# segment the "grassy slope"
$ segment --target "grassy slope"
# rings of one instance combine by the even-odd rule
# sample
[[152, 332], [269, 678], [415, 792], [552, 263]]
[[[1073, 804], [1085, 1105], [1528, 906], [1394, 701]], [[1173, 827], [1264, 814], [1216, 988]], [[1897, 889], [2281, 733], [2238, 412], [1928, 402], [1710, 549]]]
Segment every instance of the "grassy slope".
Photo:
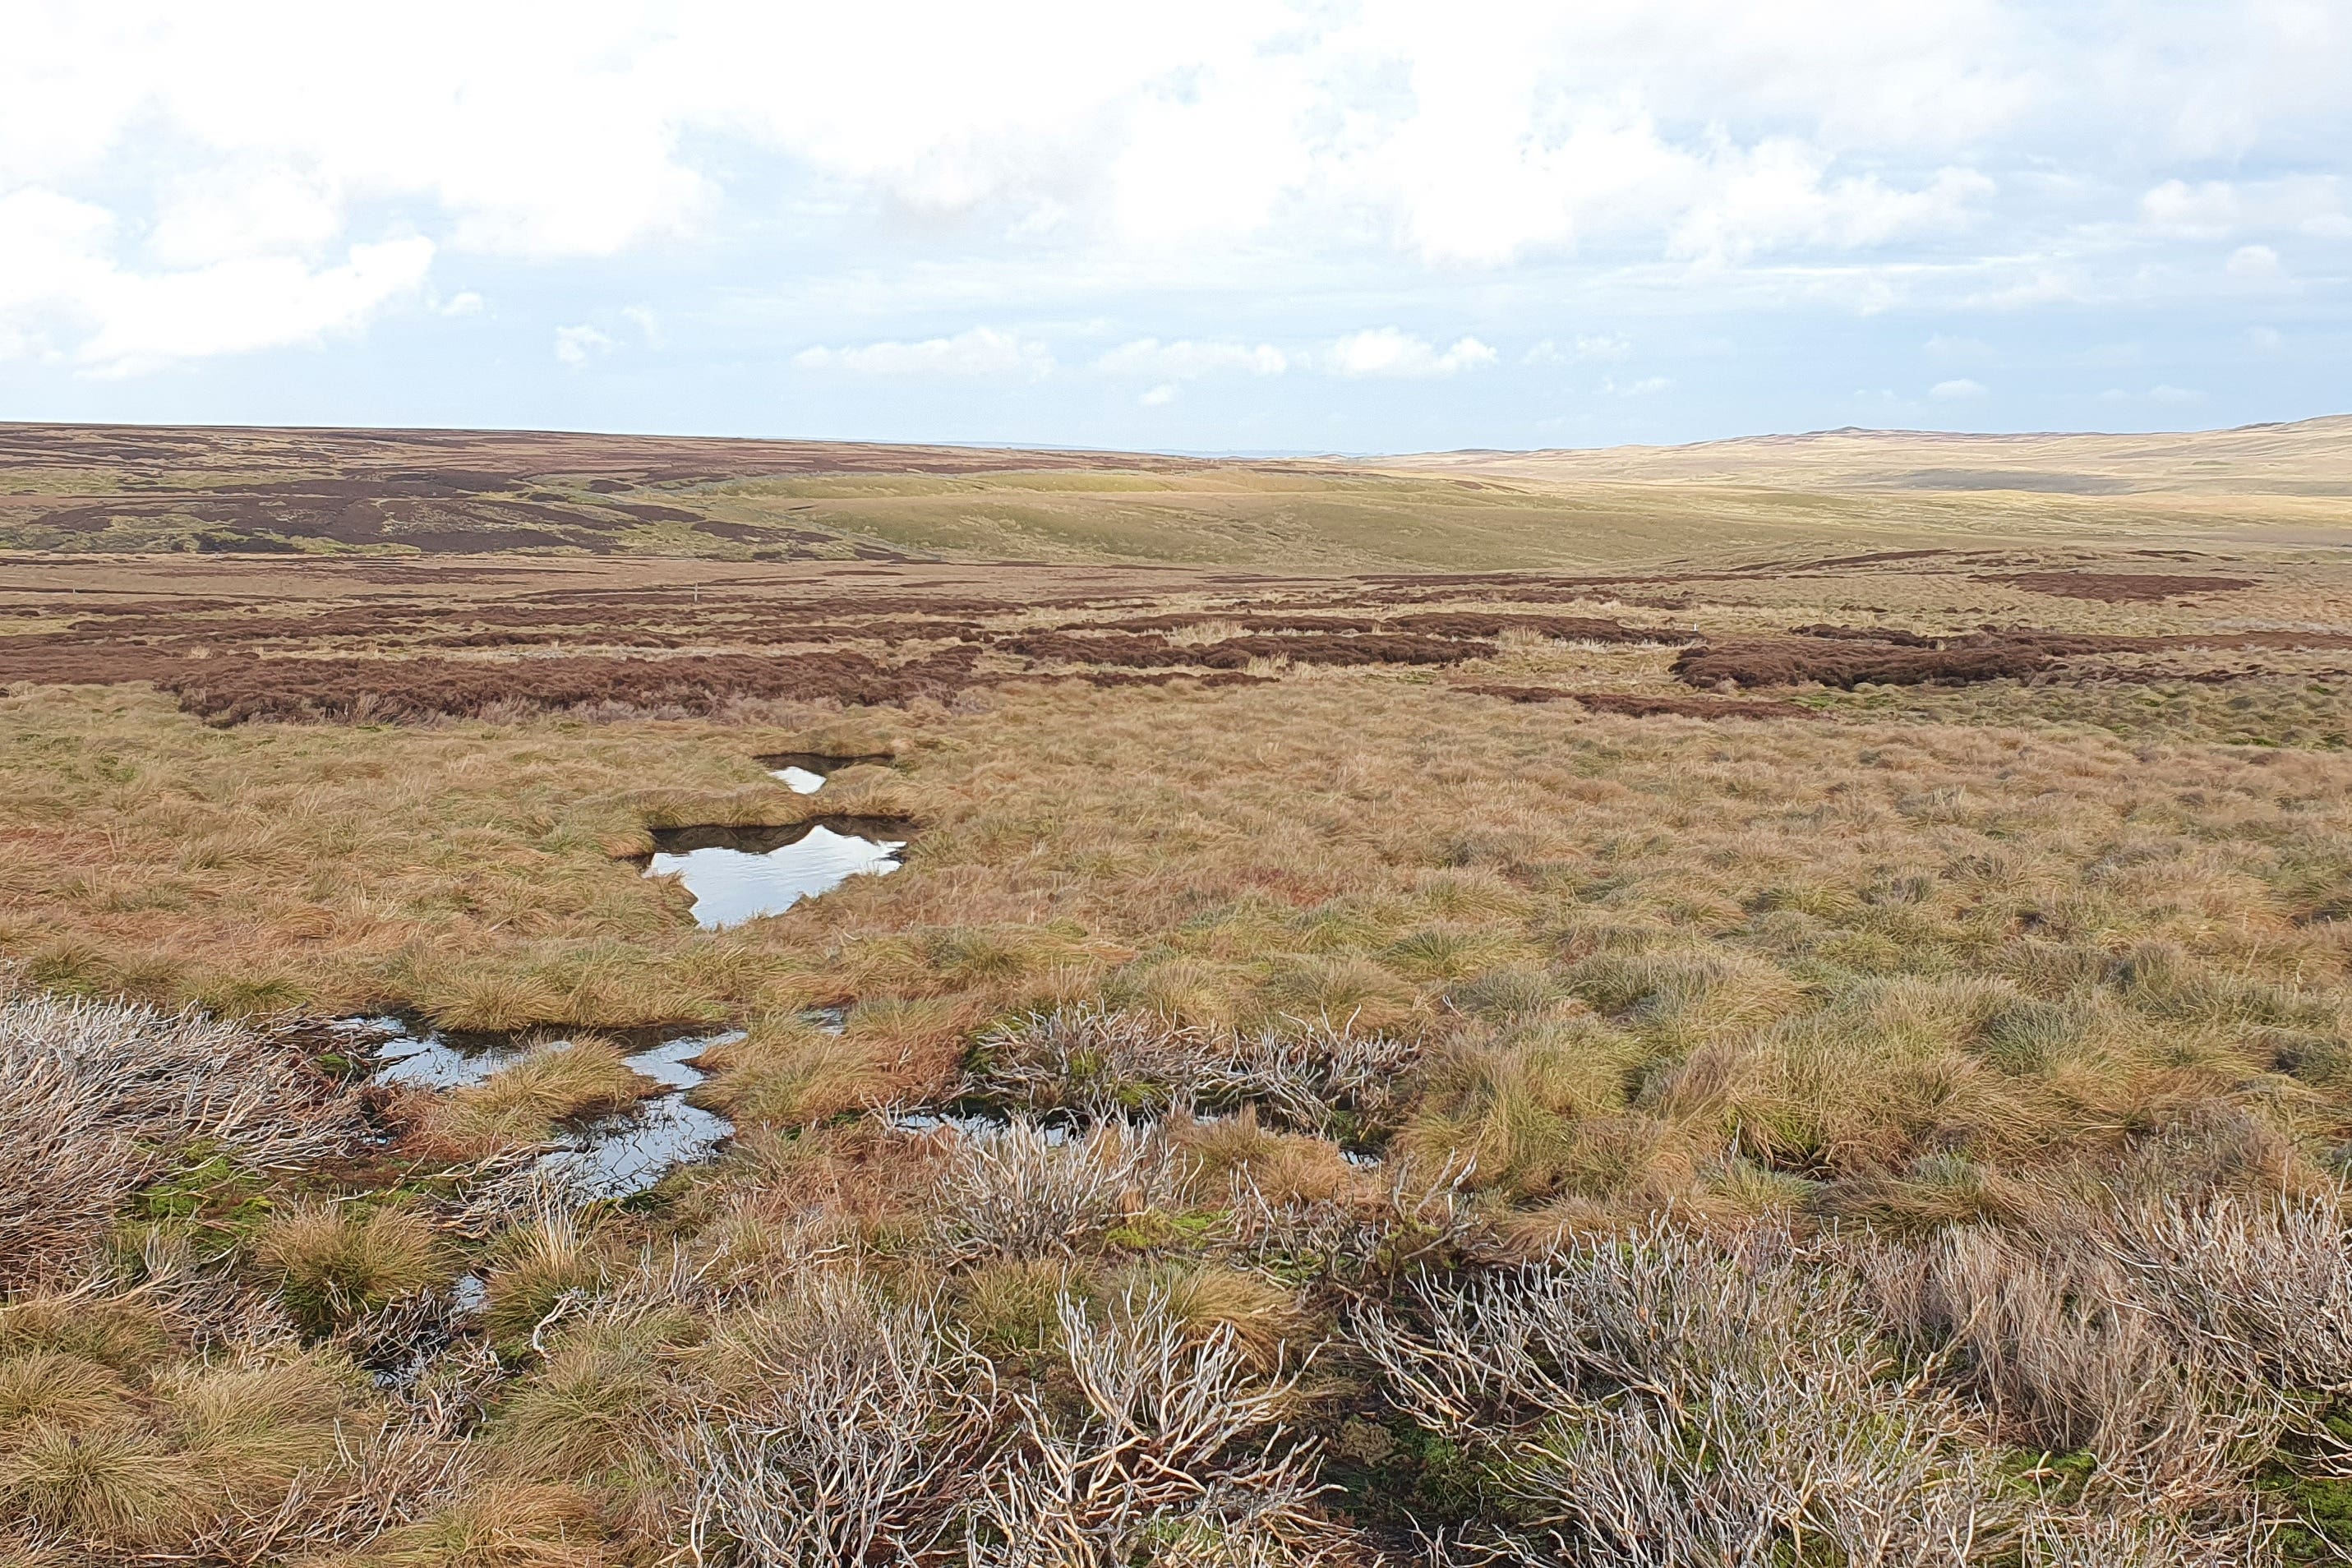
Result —
[[[1962, 437], [1865, 433], [1591, 452], [1446, 454], [1361, 462], [1216, 462], [1107, 454], [1054, 454], [617, 437], [341, 433], [43, 432], [19, 426], [0, 447], [0, 545], [51, 551], [278, 548], [332, 552], [429, 549], [598, 551], [722, 556], [845, 553], [862, 543], [936, 558], [1257, 565], [1309, 569], [1589, 567], [1736, 553], [1749, 559], [1811, 544], [1856, 551], [1978, 542], [2097, 541], [2169, 548], [2248, 548], [2327, 542], [2352, 519], [2352, 422], [2337, 420], [2167, 437]], [[358, 537], [336, 520], [349, 501], [336, 480], [407, 483], [379, 534]], [[629, 506], [670, 509], [685, 517], [631, 516]]]

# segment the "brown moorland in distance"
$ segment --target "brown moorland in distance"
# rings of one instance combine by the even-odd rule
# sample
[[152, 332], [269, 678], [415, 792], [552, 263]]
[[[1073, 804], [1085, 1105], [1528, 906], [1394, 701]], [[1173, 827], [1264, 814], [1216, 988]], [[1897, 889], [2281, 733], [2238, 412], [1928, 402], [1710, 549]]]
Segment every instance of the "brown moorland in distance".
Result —
[[[2342, 1561], [2352, 1346], [2352, 532], [2339, 421], [2168, 438], [1821, 436], [1675, 452], [1270, 461], [455, 432], [0, 430], [0, 1562], [369, 1568], [858, 1563], [1182, 1568], [2238, 1565]], [[714, 930], [655, 853], [766, 853], [859, 828], [903, 845], [893, 870]], [[660, 1118], [724, 1118], [691, 1157], [618, 1194], [577, 1179], [592, 1139], [650, 1137]], [[389, 1076], [379, 1055], [430, 1038], [475, 1080]]]
[[736, 560], [842, 559], [1170, 563], [1306, 570], [1548, 568], [1776, 552], [1811, 539], [1848, 541], [1847, 550], [2133, 539], [2143, 548], [2257, 549], [2321, 542], [2352, 506], [2352, 416], [2175, 436], [1952, 436], [1852, 430], [1656, 448], [1371, 458], [1223, 459], [1154, 454], [552, 433], [0, 425], [0, 550], [80, 552], [692, 554]]

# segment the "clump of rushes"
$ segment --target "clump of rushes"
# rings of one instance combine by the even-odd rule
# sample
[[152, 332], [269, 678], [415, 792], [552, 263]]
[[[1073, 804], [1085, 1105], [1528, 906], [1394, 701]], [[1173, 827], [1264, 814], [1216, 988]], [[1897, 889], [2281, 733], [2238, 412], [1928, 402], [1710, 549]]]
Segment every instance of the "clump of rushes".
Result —
[[196, 1475], [152, 1433], [129, 1423], [78, 1427], [37, 1422], [11, 1436], [0, 1452], [0, 1517], [26, 1521], [68, 1540], [122, 1551], [161, 1545], [184, 1539], [205, 1518], [206, 1503]]
[[1144, 1300], [1162, 1302], [1168, 1317], [1179, 1326], [1183, 1342], [1199, 1346], [1225, 1331], [1249, 1367], [1263, 1373], [1282, 1363], [1287, 1342], [1304, 1336], [1310, 1321], [1293, 1292], [1264, 1276], [1226, 1266], [1197, 1260], [1171, 1260], [1130, 1268], [1110, 1299], [1130, 1305]]
[[416, 1215], [394, 1207], [334, 1205], [297, 1209], [274, 1221], [262, 1234], [256, 1247], [256, 1261], [275, 1279], [289, 1316], [306, 1332], [322, 1336], [396, 1299], [433, 1283], [444, 1271], [431, 1225]]
[[1622, 1113], [1648, 1056], [1641, 1042], [1588, 1016], [1465, 1035], [1437, 1055], [1427, 1072], [1426, 1089], [1401, 1140], [1406, 1152], [1435, 1164], [1460, 1155], [1475, 1160], [1478, 1180], [1515, 1197], [1541, 1196], [1567, 1184], [1585, 1160], [1580, 1144], [1598, 1128]]
[[610, 1254], [600, 1237], [576, 1217], [552, 1206], [530, 1221], [509, 1229], [495, 1239], [489, 1251], [494, 1263], [486, 1278], [485, 1323], [491, 1343], [502, 1357], [515, 1359], [544, 1350], [543, 1331], [564, 1315], [581, 1309], [604, 1291]]
[[593, 1496], [572, 1487], [493, 1481], [417, 1522], [388, 1531], [364, 1550], [304, 1558], [296, 1568], [600, 1568], [608, 1562], [606, 1533]]
[[44, 1351], [0, 1363], [0, 1434], [11, 1434], [36, 1425], [76, 1430], [101, 1424], [129, 1409], [130, 1391], [112, 1370], [79, 1356]]
[[1090, 1301], [1096, 1292], [1075, 1263], [1059, 1258], [1005, 1258], [975, 1268], [961, 1281], [957, 1317], [981, 1344], [994, 1352], [1017, 1354], [1039, 1352], [1057, 1343], [1059, 1307], [1065, 1298]]
[[1339, 1146], [1320, 1138], [1270, 1131], [1260, 1125], [1255, 1107], [1246, 1107], [1234, 1117], [1214, 1121], [1177, 1122], [1171, 1136], [1194, 1163], [1194, 1187], [1203, 1201], [1213, 1202], [1225, 1196], [1237, 1182], [1245, 1182], [1269, 1203], [1335, 1200], [1360, 1184], [1360, 1173], [1348, 1163]]
[[55, 1352], [92, 1362], [124, 1375], [135, 1374], [167, 1352], [171, 1342], [159, 1311], [151, 1301], [110, 1297], [90, 1298], [78, 1294], [27, 1294], [0, 1309], [0, 1359]]
[[483, 1082], [457, 1089], [436, 1100], [425, 1116], [425, 1131], [431, 1141], [455, 1153], [482, 1154], [545, 1140], [558, 1122], [628, 1109], [656, 1086], [627, 1067], [618, 1047], [606, 1040], [589, 1037], [541, 1045]]
[[272, 1364], [220, 1367], [184, 1373], [162, 1390], [188, 1464], [212, 1489], [239, 1502], [256, 1504], [284, 1492], [299, 1474], [333, 1450], [339, 1426], [362, 1399], [365, 1382], [348, 1360], [321, 1350], [295, 1360]]
[[503, 1460], [514, 1472], [542, 1479], [604, 1473], [626, 1458], [632, 1447], [649, 1447], [663, 1423], [670, 1385], [668, 1363], [681, 1349], [700, 1337], [700, 1324], [685, 1311], [674, 1310], [584, 1323], [575, 1331], [550, 1336], [550, 1352], [537, 1373], [503, 1402], [491, 1431]]

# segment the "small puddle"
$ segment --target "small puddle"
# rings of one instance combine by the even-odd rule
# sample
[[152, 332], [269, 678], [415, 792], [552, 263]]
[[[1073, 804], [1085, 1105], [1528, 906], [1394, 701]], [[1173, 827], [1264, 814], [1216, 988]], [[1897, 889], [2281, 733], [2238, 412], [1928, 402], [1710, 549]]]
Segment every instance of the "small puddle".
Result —
[[[624, 1057], [630, 1069], [661, 1086], [662, 1092], [640, 1101], [629, 1110], [559, 1129], [552, 1146], [535, 1163], [583, 1200], [624, 1197], [649, 1190], [672, 1170], [709, 1158], [735, 1130], [728, 1119], [688, 1103], [684, 1094], [706, 1076], [690, 1063], [706, 1050], [744, 1037], [740, 1030], [667, 1035]], [[358, 1033], [394, 1032], [373, 1050], [370, 1082], [445, 1091], [485, 1081], [536, 1048], [568, 1048], [570, 1041], [551, 1038], [529, 1048], [509, 1037], [453, 1035], [436, 1030], [414, 1031], [396, 1016], [342, 1020], [338, 1026]]]
[[855, 875], [879, 875], [897, 870], [907, 840], [884, 837], [884, 833], [905, 830], [905, 823], [892, 819], [837, 817], [789, 826], [702, 826], [653, 830], [656, 849], [646, 869], [646, 876], [676, 876], [694, 897], [693, 913], [698, 927], [714, 931], [787, 910], [803, 900], [818, 896]]
[[756, 759], [777, 779], [796, 794], [812, 795], [820, 790], [833, 773], [858, 764], [886, 764], [893, 759], [887, 753], [847, 756], [834, 756], [810, 752], [780, 752]]
[[397, 1016], [383, 1016], [341, 1020], [338, 1026], [358, 1032], [391, 1034], [368, 1058], [380, 1065], [368, 1076], [371, 1083], [431, 1089], [452, 1089], [482, 1082], [526, 1055], [526, 1048], [505, 1036], [464, 1037], [446, 1035], [435, 1029], [416, 1035]]

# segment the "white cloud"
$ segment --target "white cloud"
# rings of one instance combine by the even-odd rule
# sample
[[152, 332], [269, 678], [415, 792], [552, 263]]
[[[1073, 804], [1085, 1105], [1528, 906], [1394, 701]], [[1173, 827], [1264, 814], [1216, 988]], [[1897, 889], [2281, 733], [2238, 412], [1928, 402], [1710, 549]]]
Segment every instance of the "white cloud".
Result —
[[1162, 384], [1150, 388], [1139, 395], [1138, 400], [1140, 405], [1149, 407], [1162, 406], [1174, 401], [1180, 393], [1178, 387], [1172, 384]]
[[644, 306], [633, 305], [622, 309], [619, 316], [636, 329], [644, 343], [650, 348], [659, 348], [665, 343], [659, 320], [655, 310]]
[[1096, 368], [1108, 374], [1151, 377], [1187, 379], [1222, 373], [1280, 375], [1289, 367], [1286, 356], [1271, 345], [1214, 341], [1164, 342], [1147, 337], [1123, 343], [1105, 353], [1096, 363]]
[[479, 314], [485, 308], [486, 302], [482, 295], [473, 290], [462, 290], [437, 305], [438, 314], [449, 317], [460, 317]]
[[220, 10], [121, 0], [105, 6], [44, 6], [17, 20], [0, 72], [0, 181], [75, 179], [109, 169], [168, 185], [159, 236], [195, 250], [248, 247], [264, 231], [311, 247], [339, 242], [345, 216], [368, 202], [404, 202], [444, 247], [531, 257], [607, 255], [656, 237], [699, 232], [777, 171], [814, 177], [839, 205], [1148, 250], [1280, 232], [1477, 267], [1608, 244], [1723, 261], [1797, 247], [1857, 249], [1971, 224], [2000, 190], [2002, 168], [2074, 148], [2241, 143], [2284, 125], [2320, 148], [2340, 119], [2352, 30], [2309, 0], [2126, 17], [2095, 31], [2052, 21], [2023, 0], [1930, 0], [1864, 13], [1840, 0], [1657, 0], [1569, 7], [1482, 0], [1461, 16], [1404, 0], [1329, 8], [1296, 0], [1204, 0], [1182, 9], [1101, 10], [1064, 0], [982, 9], [934, 0], [894, 10], [618, 0], [577, 10], [551, 30], [533, 13], [432, 0], [400, 8], [256, 6]]
[[577, 324], [559, 327], [553, 336], [553, 355], [560, 363], [573, 370], [583, 369], [594, 360], [609, 353], [617, 346], [614, 339], [592, 325]]
[[1579, 362], [1621, 362], [1630, 357], [1633, 348], [1632, 341], [1622, 333], [1578, 335], [1565, 342], [1549, 338], [1539, 341], [1524, 354], [1522, 363], [1528, 364], [1551, 364]]
[[216, 259], [201, 265], [153, 270], [126, 268], [117, 258], [117, 223], [106, 209], [43, 190], [26, 188], [0, 199], [0, 352], [64, 360], [91, 374], [113, 377], [144, 373], [188, 360], [317, 343], [331, 334], [359, 328], [393, 301], [419, 292], [436, 251], [431, 241], [419, 237], [350, 246], [336, 264], [317, 266], [292, 255], [262, 255]]
[[2265, 325], [2257, 325], [2247, 330], [2245, 335], [2248, 345], [2258, 353], [2275, 353], [2283, 347], [2284, 341], [2283, 334], [2275, 328]]
[[1495, 350], [1474, 337], [1464, 336], [1442, 352], [1428, 342], [1391, 327], [1361, 331], [1338, 339], [1323, 359], [1330, 373], [1343, 376], [1441, 377], [1493, 365], [1498, 358]]
[[2187, 237], [2215, 238], [2232, 233], [2240, 219], [2240, 205], [2235, 187], [2228, 182], [2210, 181], [2193, 186], [2175, 178], [2150, 190], [2140, 199], [2143, 221], [2159, 232]]
[[1672, 389], [1675, 383], [1672, 378], [1660, 375], [1654, 375], [1622, 384], [1613, 378], [1604, 378], [1600, 389], [1605, 395], [1622, 397], [1637, 397], [1654, 395]]
[[2225, 265], [2225, 270], [2230, 277], [2245, 282], [2273, 284], [2286, 281], [2286, 274], [2277, 251], [2269, 246], [2256, 244], [2241, 247], [2231, 253]]
[[230, 166], [200, 171], [172, 182], [165, 189], [166, 203], [146, 237], [146, 248], [154, 258], [169, 266], [192, 267], [247, 257], [257, 251], [310, 253], [333, 242], [345, 224], [341, 203], [331, 188], [284, 167], [247, 168]]
[[883, 341], [853, 347], [835, 348], [818, 344], [796, 353], [793, 363], [806, 370], [840, 371], [876, 376], [1041, 378], [1053, 373], [1055, 360], [1045, 344], [983, 326], [956, 335], [914, 342]]
[[[2332, 0], [2076, 8], [2011, 0], [1597, 0], [1586, 5], [1425, 0], [1202, 0], [1180, 8], [1020, 0], [998, 8], [923, 0], [891, 8], [601, 0], [549, 26], [540, 10], [425, 0], [396, 7], [110, 4], [17, 6], [0, 60], [0, 200], [44, 194], [73, 209], [74, 234], [7, 228], [0, 251], [0, 342], [72, 364], [92, 351], [115, 371], [330, 335], [367, 321], [412, 288], [398, 267], [494, 252], [503, 314], [518, 310], [536, 264], [577, 261], [597, 300], [648, 300], [667, 321], [701, 317], [655, 286], [766, 306], [799, 340], [847, 331], [879, 342], [817, 351], [810, 367], [887, 374], [1045, 374], [1043, 346], [919, 337], [938, 319], [1061, 320], [1073, 309], [1139, 322], [1193, 321], [1203, 368], [1135, 366], [1139, 382], [1273, 372], [1215, 356], [1267, 353], [1258, 310], [1167, 311], [1171, 300], [1336, 301], [1310, 321], [1496, 319], [1492, 309], [1550, 300], [1567, 320], [1675, 287], [1682, 303], [1728, 311], [1828, 301], [1851, 311], [1963, 299], [2024, 311], [2212, 290], [2210, 242], [2294, 258], [2306, 292], [2346, 275], [2332, 247], [2352, 237], [2352, 10]], [[220, 330], [126, 317], [169, 279], [199, 279], [234, 303]], [[807, 302], [828, 289], [864, 308], [828, 318]], [[26, 278], [64, 266], [77, 281], [29, 295]], [[1549, 343], [1564, 361], [1624, 362], [1579, 347]]]
[[2342, 174], [2304, 174], [2249, 182], [2207, 181], [2193, 185], [2176, 178], [2149, 190], [2141, 199], [2142, 220], [2152, 231], [2170, 237], [2210, 239], [2231, 237], [2245, 228], [2328, 238], [2352, 237], [2352, 184]]
[[1928, 391], [1928, 397], [1941, 401], [1958, 401], [1979, 399], [1988, 395], [1989, 388], [1978, 381], [1968, 378], [1956, 378], [1937, 383]]
[[1801, 248], [1848, 250], [1874, 247], [1905, 237], [1959, 229], [1975, 220], [1978, 206], [1998, 189], [1993, 180], [1973, 170], [1948, 167], [1916, 188], [1890, 187], [1874, 175], [1831, 177], [1832, 158], [1823, 149], [1777, 138], [1759, 144], [1740, 157], [1722, 161], [1712, 190], [1685, 214], [1668, 241], [1668, 253], [1721, 263], [1745, 260], [1759, 252]]
[[2111, 387], [2097, 395], [2100, 402], [2111, 404], [2146, 403], [2168, 406], [2180, 406], [2204, 402], [2205, 395], [2201, 392], [2167, 384], [2160, 384], [2150, 387], [2145, 393], [2134, 393], [2119, 387]]
[[1994, 358], [1996, 353], [1990, 344], [1974, 335], [1937, 333], [1930, 336], [1925, 343], [1925, 350], [1930, 358], [1952, 363], [1984, 363]]

